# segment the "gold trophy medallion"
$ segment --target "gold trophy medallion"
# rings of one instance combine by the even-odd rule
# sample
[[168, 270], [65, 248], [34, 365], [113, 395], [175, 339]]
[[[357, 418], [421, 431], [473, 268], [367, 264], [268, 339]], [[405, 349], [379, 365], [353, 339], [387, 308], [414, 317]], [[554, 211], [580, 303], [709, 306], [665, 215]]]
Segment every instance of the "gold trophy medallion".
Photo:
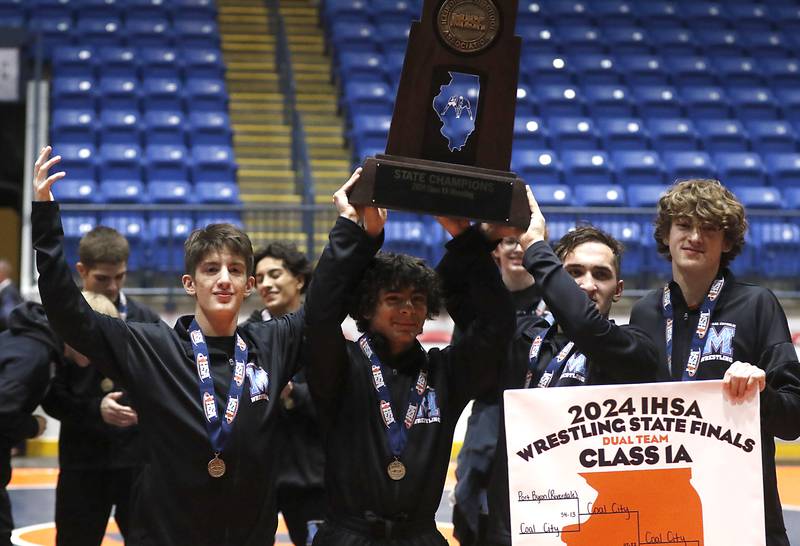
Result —
[[447, 45], [459, 53], [477, 53], [489, 47], [497, 36], [499, 28], [499, 16], [497, 8], [491, 0], [446, 0], [439, 9], [437, 17], [437, 28], [440, 36]]

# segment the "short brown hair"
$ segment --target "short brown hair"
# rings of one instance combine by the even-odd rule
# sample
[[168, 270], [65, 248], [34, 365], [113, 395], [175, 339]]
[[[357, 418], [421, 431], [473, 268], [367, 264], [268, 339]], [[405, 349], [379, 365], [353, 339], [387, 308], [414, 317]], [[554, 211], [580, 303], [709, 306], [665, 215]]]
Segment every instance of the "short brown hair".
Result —
[[106, 226], [97, 226], [83, 236], [80, 241], [78, 250], [79, 260], [86, 268], [90, 269], [101, 263], [119, 264], [126, 263], [129, 257], [129, 245], [124, 236], [114, 229]]
[[248, 274], [252, 272], [254, 267], [252, 243], [245, 232], [232, 224], [224, 223], [208, 224], [205, 228], [194, 230], [184, 242], [184, 253], [185, 273], [189, 275], [194, 276], [198, 264], [211, 252], [226, 249], [232, 253], [244, 258]]
[[659, 200], [655, 222], [654, 236], [659, 254], [672, 261], [668, 245], [663, 242], [668, 238], [673, 221], [678, 218], [692, 218], [715, 225], [724, 231], [725, 240], [732, 245], [728, 252], [723, 252], [721, 258], [721, 266], [726, 267], [743, 249], [748, 225], [743, 206], [733, 193], [718, 180], [710, 179], [691, 179], [675, 183]]
[[556, 254], [562, 262], [565, 258], [579, 246], [585, 243], [592, 242], [597, 242], [605, 245], [611, 250], [614, 257], [614, 266], [617, 279], [620, 280], [621, 266], [621, 259], [624, 252], [624, 247], [622, 243], [609, 234], [592, 225], [585, 224], [577, 226], [574, 230], [568, 232], [557, 243], [554, 250]]

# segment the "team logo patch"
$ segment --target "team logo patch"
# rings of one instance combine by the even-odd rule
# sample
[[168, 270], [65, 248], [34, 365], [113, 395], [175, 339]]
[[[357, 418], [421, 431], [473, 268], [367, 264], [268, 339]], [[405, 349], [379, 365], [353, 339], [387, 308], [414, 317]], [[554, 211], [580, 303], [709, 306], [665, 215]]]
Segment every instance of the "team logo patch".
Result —
[[707, 332], [710, 320], [710, 311], [704, 311], [700, 316], [698, 321], [697, 334], [699, 339], [703, 339]]
[[371, 367], [373, 377], [373, 381], [376, 389], [377, 390], [385, 386], [384, 379], [380, 367], [381, 366], [373, 365]]
[[427, 372], [421, 372], [418, 377], [418, 379], [415, 387], [418, 394], [423, 394], [427, 386]]
[[532, 343], [531, 348], [529, 352], [529, 359], [533, 359], [537, 357], [540, 351], [542, 344], [543, 339], [541, 335], [535, 337]]
[[210, 378], [210, 371], [208, 363], [208, 358], [205, 354], [199, 353], [197, 355], [197, 367], [199, 376], [201, 381], [205, 381], [205, 380]]
[[237, 333], [237, 344], [238, 348], [242, 351], [246, 351], [247, 349], [246, 343], [244, 341]]
[[418, 411], [418, 405], [409, 405], [404, 421], [404, 424], [407, 429], [410, 429], [414, 425], [415, 421]]
[[206, 392], [203, 396], [203, 404], [206, 417], [209, 422], [213, 422], [217, 417], [217, 411], [215, 402], [214, 398], [210, 393]]
[[381, 400], [380, 407], [381, 412], [385, 425], [388, 427], [395, 422], [392, 410], [391, 405], [388, 401]]
[[225, 418], [228, 424], [230, 425], [236, 417], [238, 412], [239, 402], [238, 396], [229, 398], [225, 413]]
[[359, 344], [362, 351], [368, 359], [372, 357], [372, 351], [369, 345], [368, 340], [364, 337], [359, 340]]
[[718, 279], [713, 283], [709, 292], [708, 297], [709, 301], [713, 303], [719, 295], [724, 284], [724, 279]]
[[694, 377], [696, 373], [699, 364], [700, 356], [700, 350], [693, 350], [690, 354], [687, 366], [687, 372], [690, 377]]
[[263, 369], [251, 362], [246, 365], [246, 374], [249, 384], [249, 390], [252, 403], [261, 400], [269, 400], [268, 392], [269, 384], [269, 378], [267, 372]]
[[234, 381], [236, 382], [237, 386], [241, 386], [243, 383], [245, 375], [245, 363], [237, 361], [235, 365], [234, 374]]
[[736, 331], [736, 324], [725, 322], [713, 322], [709, 328], [702, 354], [700, 362], [704, 362], [712, 360], [719, 360], [730, 363], [733, 363], [734, 342]]
[[190, 333], [190, 337], [193, 344], [196, 345], [202, 344], [204, 340], [202, 332], [199, 330], [195, 330]]
[[433, 387], [428, 387], [427, 393], [425, 395], [422, 399], [413, 424], [420, 424], [441, 423], [441, 418], [440, 411], [438, 403], [437, 394]]

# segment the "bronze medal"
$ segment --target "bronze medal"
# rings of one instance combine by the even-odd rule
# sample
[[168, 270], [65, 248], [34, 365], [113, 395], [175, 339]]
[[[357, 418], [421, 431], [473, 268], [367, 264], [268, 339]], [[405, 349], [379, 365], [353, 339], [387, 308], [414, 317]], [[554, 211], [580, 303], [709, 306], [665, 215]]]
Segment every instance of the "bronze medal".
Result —
[[114, 387], [114, 383], [111, 379], [107, 378], [105, 378], [101, 381], [100, 385], [101, 389], [104, 393], [108, 393], [112, 391]]
[[401, 480], [405, 477], [406, 473], [406, 467], [401, 461], [397, 460], [393, 460], [387, 467], [387, 473], [391, 479], [397, 481]]
[[497, 8], [492, 0], [445, 0], [437, 13], [437, 27], [440, 37], [449, 47], [458, 52], [466, 54], [479, 52], [489, 47], [497, 36], [499, 31], [499, 14]]
[[226, 466], [223, 460], [219, 458], [217, 453], [214, 458], [208, 463], [207, 467], [209, 475], [214, 478], [219, 478], [224, 475], [226, 470]]

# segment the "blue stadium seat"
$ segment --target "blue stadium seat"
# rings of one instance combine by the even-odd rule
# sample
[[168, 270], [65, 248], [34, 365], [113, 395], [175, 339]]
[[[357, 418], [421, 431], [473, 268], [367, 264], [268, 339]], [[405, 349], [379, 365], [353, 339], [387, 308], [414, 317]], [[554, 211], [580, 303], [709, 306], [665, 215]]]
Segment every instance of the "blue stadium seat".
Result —
[[129, 47], [104, 47], [99, 50], [95, 56], [96, 63], [95, 68], [105, 76], [111, 77], [130, 78], [138, 78], [138, 63], [136, 58], [137, 54], [136, 49]]
[[353, 127], [351, 133], [353, 137], [359, 140], [367, 138], [382, 138], [385, 140], [390, 129], [391, 119], [391, 115], [380, 115], [358, 114], [353, 115]]
[[792, 46], [786, 42], [783, 36], [780, 32], [748, 32], [743, 35], [743, 41], [750, 55], [757, 57], [764, 57], [768, 58], [785, 57], [791, 52]]
[[562, 184], [561, 171], [561, 166], [558, 158], [552, 150], [525, 150], [515, 149], [512, 154], [511, 169], [531, 184]]
[[676, 91], [672, 86], [640, 86], [633, 89], [633, 95], [640, 116], [644, 118], [680, 118], [682, 114], [681, 104]]
[[773, 120], [779, 118], [779, 111], [775, 99], [768, 88], [734, 88], [728, 89], [728, 97], [736, 112], [738, 117], [741, 121], [760, 120]]
[[716, 84], [714, 73], [707, 58], [699, 56], [665, 56], [665, 62], [666, 68], [671, 72], [673, 80], [683, 86], [711, 86]]
[[709, 2], [701, 0], [694, 0], [682, 5], [681, 13], [688, 25], [699, 32], [703, 32], [709, 29], [724, 29], [727, 25], [727, 21], [723, 14], [724, 10], [721, 4], [716, 2]]
[[180, 110], [169, 111], [167, 110], [149, 110], [145, 115], [145, 129], [144, 134], [146, 145], [159, 144], [170, 144], [185, 145], [184, 124], [185, 120], [184, 115]]
[[709, 86], [711, 87], [687, 87], [681, 90], [681, 98], [685, 106], [687, 117], [694, 119], [724, 119], [729, 117], [731, 112], [731, 107], [721, 87]]
[[609, 234], [623, 244], [624, 252], [621, 262], [621, 276], [624, 278], [630, 275], [639, 275], [643, 271], [645, 260], [645, 246], [642, 240], [642, 228], [636, 221], [626, 220], [602, 220], [594, 224], [600, 229]]
[[640, 86], [664, 86], [669, 84], [669, 75], [659, 57], [650, 55], [621, 55], [617, 57], [617, 63], [627, 85], [631, 87]]
[[149, 111], [177, 111], [182, 109], [183, 94], [182, 89], [182, 84], [180, 78], [154, 77], [146, 77], [142, 83], [142, 92], [145, 109]]
[[614, 184], [613, 169], [607, 154], [601, 151], [583, 151], [569, 150], [560, 154], [563, 167], [565, 183], [573, 186], [594, 184], [599, 185]]
[[125, 0], [123, 7], [125, 14], [135, 13], [140, 16], [148, 16], [160, 17], [169, 6], [165, 6], [163, 0]]
[[592, 23], [592, 15], [586, 0], [542, 0], [543, 8], [542, 12], [548, 19], [574, 25], [587, 25]]
[[625, 27], [626, 26], [634, 26], [636, 23], [636, 18], [633, 11], [633, 2], [626, 0], [595, 0], [592, 4], [593, 11], [596, 15], [598, 19], [608, 25]]
[[[65, 259], [68, 264], [75, 264], [78, 260], [78, 243], [83, 236], [97, 226], [97, 218], [94, 214], [79, 212], [68, 212], [66, 211], [61, 213], [62, 219], [62, 226], [64, 234], [64, 251]], [[59, 184], [53, 186], [54, 190]]]
[[239, 202], [238, 185], [234, 182], [224, 182], [196, 182], [194, 196], [198, 203], [211, 204], [235, 204]]
[[101, 108], [116, 109], [137, 110], [139, 107], [139, 103], [141, 95], [139, 88], [139, 80], [131, 78], [104, 77], [99, 80], [99, 89], [101, 97]]
[[725, 185], [731, 187], [764, 185], [766, 181], [766, 171], [758, 154], [747, 152], [720, 152], [713, 155], [713, 159], [716, 166], [718, 177]]
[[122, 43], [121, 22], [118, 16], [111, 15], [97, 15], [86, 11], [83, 15], [78, 17], [73, 33], [75, 42], [97, 47], [118, 46], [125, 45]]
[[377, 20], [381, 21], [376, 28], [377, 34], [380, 38], [381, 43], [385, 50], [393, 50], [404, 51], [407, 45], [410, 28], [410, 19], [402, 22], [394, 22], [387, 20], [382, 13]]
[[540, 184], [535, 181], [531, 181], [529, 185], [537, 201], [540, 206], [572, 206], [572, 190], [569, 186], [561, 184]]
[[698, 149], [699, 137], [691, 121], [687, 119], [679, 118], [673, 119], [650, 119], [646, 121], [653, 145], [658, 151], [689, 151]]
[[217, 14], [214, 0], [172, 0], [169, 7], [172, 11], [173, 18], [177, 20], [179, 16], [198, 20], [215, 20]]
[[425, 258], [428, 254], [427, 232], [428, 228], [424, 219], [421, 215], [402, 214], [404, 215], [393, 223], [396, 225], [389, 227], [388, 223], [386, 224], [385, 235], [385, 242], [386, 248], [394, 252], [399, 252], [421, 257]]
[[793, 187], [800, 187], [800, 158], [797, 154], [791, 153], [774, 154], [765, 154], [763, 158], [771, 184], [782, 189]]
[[618, 182], [627, 187], [644, 184], [655, 185], [663, 184], [665, 180], [665, 171], [658, 154], [653, 151], [613, 151], [611, 156], [613, 164], [615, 168]]
[[800, 87], [800, 62], [795, 58], [765, 58], [759, 60], [759, 65], [768, 83], [775, 89], [789, 86]]
[[239, 213], [233, 212], [216, 211], [207, 213], [203, 212], [198, 213], [195, 225], [196, 228], [201, 228], [213, 223], [228, 223], [236, 226], [242, 228], [244, 227]]
[[[524, 17], [518, 20], [516, 34], [522, 38], [523, 44], [523, 55], [535, 54], [554, 55], [558, 52], [558, 43], [555, 37], [555, 32], [552, 26], [544, 25], [540, 17], [537, 14], [535, 22], [524, 23]], [[521, 16], [526, 15], [526, 12], [522, 12]], [[525, 2], [520, 2], [520, 8]]]
[[184, 100], [185, 110], [189, 112], [196, 111], [205, 111], [226, 112], [228, 107], [228, 96], [226, 92], [223, 80], [211, 79], [190, 78], [185, 81], [184, 92]]
[[557, 151], [568, 150], [594, 150], [598, 148], [599, 140], [598, 134], [591, 119], [589, 118], [551, 118], [548, 122], [548, 132], [554, 147]]
[[393, 96], [391, 90], [387, 84], [382, 84], [362, 85], [356, 81], [346, 84], [342, 98], [345, 106], [350, 113], [359, 113], [381, 115], [391, 114], [393, 107]]
[[667, 151], [662, 154], [662, 160], [665, 166], [667, 172], [668, 180], [673, 181], [694, 178], [714, 178], [716, 174], [710, 157], [706, 152], [690, 151]]
[[651, 53], [650, 48], [650, 43], [647, 38], [645, 29], [634, 26], [618, 26], [610, 23], [603, 32], [605, 40], [610, 52], [614, 55], [623, 55], [627, 54], [638, 55], [647, 55]]
[[660, 198], [666, 191], [667, 187], [662, 184], [636, 184], [627, 186], [627, 196], [630, 206], [635, 207], [655, 208]]
[[364, 0], [328, 0], [323, 5], [323, 18], [326, 24], [330, 25], [334, 22], [360, 22], [369, 20], [369, 8], [367, 4]]
[[219, 48], [220, 33], [216, 23], [213, 19], [205, 18], [188, 18], [181, 17], [174, 19], [173, 28], [176, 36], [174, 41], [184, 48]]
[[71, 34], [73, 27], [73, 20], [70, 14], [49, 13], [33, 13], [28, 24], [29, 28], [36, 28], [42, 33], [44, 44], [44, 52], [47, 56], [53, 49], [70, 45], [72, 41]]
[[550, 116], [567, 116], [578, 117], [584, 115], [584, 101], [581, 94], [575, 86], [547, 86], [541, 85], [531, 87], [532, 102], [536, 105], [537, 111]]
[[792, 3], [780, 3], [776, 2], [769, 5], [769, 16], [774, 24], [781, 30], [790, 34], [800, 32], [800, 7]]
[[148, 200], [157, 204], [183, 204], [187, 202], [192, 190], [191, 185], [185, 181], [159, 181], [148, 185]]
[[421, 12], [421, 6], [418, 1], [400, 0], [372, 0], [371, 7], [373, 18], [380, 18], [380, 20], [390, 22], [394, 24], [405, 24], [407, 27], [412, 20], [418, 20]]
[[96, 108], [97, 100], [97, 94], [94, 80], [87, 78], [54, 78], [52, 81], [52, 91], [53, 107], [61, 109], [79, 109], [92, 110]]
[[747, 128], [749, 133], [752, 146], [754, 151], [762, 154], [769, 153], [791, 153], [797, 151], [798, 135], [789, 123], [785, 121], [752, 121], [747, 124]]
[[626, 206], [625, 190], [620, 186], [612, 184], [593, 183], [591, 184], [583, 184], [574, 186], [574, 200], [577, 205], [582, 206], [601, 206], [605, 207], [612, 206]]
[[194, 112], [189, 115], [189, 126], [187, 132], [191, 146], [202, 145], [232, 146], [232, 132], [230, 128], [230, 122], [227, 114], [222, 112]]
[[198, 78], [221, 79], [225, 78], [225, 66], [220, 51], [214, 48], [204, 49], [192, 49], [182, 49], [180, 52], [180, 65], [185, 78]]
[[371, 23], [354, 23], [334, 21], [329, 36], [330, 41], [333, 48], [337, 53], [342, 53], [346, 51], [376, 51], [380, 41], [375, 28]]
[[621, 74], [613, 58], [607, 55], [581, 55], [570, 57], [568, 61], [572, 71], [580, 85], [618, 85], [623, 84]]
[[548, 137], [547, 130], [540, 118], [531, 116], [524, 116], [516, 115], [514, 123], [514, 148], [543, 149], [548, 147]]
[[138, 14], [135, 12], [130, 12], [126, 18], [124, 27], [129, 43], [134, 44], [139, 47], [148, 47], [153, 46], [158, 47], [169, 46], [171, 42], [170, 22], [166, 15], [158, 17], [148, 14]]
[[[669, 26], [671, 25], [663, 26], [651, 17], [650, 21], [648, 34], [651, 41], [662, 55], [692, 55], [696, 53], [696, 46], [697, 42], [694, 37], [692, 32], [683, 27]], [[648, 4], [651, 2], [640, 3], [643, 4]]]
[[151, 242], [151, 265], [157, 271], [165, 273], [182, 272], [184, 267], [183, 260], [183, 243], [188, 236], [195, 227], [195, 221], [192, 216], [184, 213], [175, 214], [153, 213], [148, 224], [148, 235]]
[[768, 12], [770, 6], [749, 2], [735, 3], [737, 2], [726, 3], [726, 12], [734, 28], [750, 32], [768, 32], [771, 28]]
[[517, 90], [515, 115], [524, 116], [539, 114], [539, 101], [538, 97], [535, 93], [535, 89], [533, 90], [528, 86], [524, 84], [518, 84]]
[[569, 52], [570, 55], [597, 54], [605, 54], [605, 49], [599, 33], [598, 29], [592, 26], [579, 26], [563, 25], [561, 21], [558, 21], [558, 25], [554, 33], [563, 50]]
[[129, 243], [130, 253], [127, 262], [128, 271], [137, 271], [144, 267], [150, 266], [147, 259], [145, 245], [147, 226], [144, 215], [140, 213], [128, 212], [107, 212], [100, 215], [100, 225], [110, 227], [116, 230], [124, 236]]
[[629, 117], [635, 115], [634, 110], [634, 105], [632, 101], [630, 92], [625, 86], [592, 86], [583, 86], [583, 91], [589, 115], [596, 117]]
[[746, 87], [755, 87], [763, 85], [763, 78], [761, 72], [758, 68], [758, 63], [754, 59], [747, 57], [729, 57], [715, 59], [714, 65], [720, 77], [721, 84], [725, 86]]
[[800, 121], [800, 89], [793, 87], [777, 87], [775, 90], [775, 95], [780, 105], [783, 117], [796, 123], [796, 122]]
[[732, 189], [736, 196], [747, 209], [779, 209], [783, 207], [783, 200], [780, 192], [776, 187], [752, 186], [741, 185]]
[[[386, 57], [380, 53], [368, 52], [344, 52], [339, 57], [339, 78], [350, 82], [377, 83], [387, 83], [387, 78], [386, 74], [388, 69], [386, 65]], [[402, 57], [400, 63], [398, 70], [402, 70]]]
[[73, 8], [74, 14], [80, 18], [86, 18], [119, 19], [122, 13], [120, 4], [115, 0], [72, 0], [68, 2]]
[[102, 198], [98, 195], [96, 185], [93, 180], [81, 180], [68, 177], [53, 185], [51, 190], [56, 200], [63, 203], [93, 203], [98, 201]]
[[608, 118], [604, 119], [599, 119], [597, 123], [603, 144], [603, 147], [607, 150], [644, 150], [648, 148], [648, 133], [645, 128], [642, 120], [638, 118]]
[[95, 55], [93, 48], [84, 46], [66, 46], [54, 49], [52, 57], [53, 64], [57, 71], [59, 77], [83, 78], [90, 79], [94, 78], [94, 70], [93, 59]]
[[26, 19], [24, 11], [20, 1], [13, 2], [6, 2], [0, 3], [0, 26], [12, 28], [21, 28], [25, 26]]
[[148, 182], [152, 185], [154, 182], [167, 181], [185, 181], [189, 180], [189, 166], [188, 151], [184, 146], [172, 144], [149, 144], [145, 150], [145, 159], [144, 164]]
[[94, 110], [71, 110], [60, 109], [52, 111], [51, 122], [51, 141], [56, 142], [96, 145], [97, 120]]
[[59, 165], [59, 169], [66, 171], [72, 180], [96, 180], [96, 150], [93, 146], [82, 144], [65, 144], [53, 142], [53, 153], [62, 157], [62, 159]]
[[134, 145], [128, 144], [103, 144], [100, 148], [100, 159], [101, 163], [100, 176], [101, 182], [113, 180], [134, 181], [138, 181], [142, 179], [141, 166], [142, 152], [138, 144]]
[[697, 120], [695, 125], [706, 150], [710, 152], [746, 152], [749, 148], [749, 142], [747, 132], [738, 120], [702, 120]]
[[143, 129], [138, 110], [117, 110], [110, 109], [101, 111], [99, 133], [101, 143], [105, 144], [109, 143], [118, 144], [130, 144], [139, 145], [141, 141], [141, 136]]
[[520, 75], [525, 77], [528, 82], [534, 85], [540, 84], [545, 85], [570, 85], [572, 71], [568, 68], [568, 64], [562, 56], [540, 55], [534, 54], [532, 55], [523, 55], [520, 60]]
[[146, 195], [144, 190], [144, 186], [140, 180], [129, 179], [127, 180], [105, 180], [101, 182], [100, 189], [106, 202], [111, 203], [139, 203], [143, 201]]
[[800, 251], [800, 227], [794, 224], [771, 220], [753, 219], [751, 226], [754, 237], [760, 241], [761, 251], [758, 256], [759, 273], [769, 278], [792, 278], [800, 274], [800, 260], [797, 260], [797, 256]]
[[800, 210], [800, 187], [792, 187], [790, 188], [786, 188], [782, 190], [783, 199], [784, 203], [786, 209], [793, 210]]
[[717, 57], [735, 57], [742, 56], [744, 52], [740, 36], [735, 30], [727, 29], [709, 29], [703, 32], [698, 32], [694, 36], [706, 56]]
[[180, 75], [180, 67], [176, 50], [169, 47], [145, 47], [140, 49], [137, 57], [140, 63], [143, 78], [178, 78]]
[[192, 147], [191, 151], [193, 179], [196, 185], [199, 182], [236, 182], [236, 165], [232, 148], [228, 146], [202, 145]]

